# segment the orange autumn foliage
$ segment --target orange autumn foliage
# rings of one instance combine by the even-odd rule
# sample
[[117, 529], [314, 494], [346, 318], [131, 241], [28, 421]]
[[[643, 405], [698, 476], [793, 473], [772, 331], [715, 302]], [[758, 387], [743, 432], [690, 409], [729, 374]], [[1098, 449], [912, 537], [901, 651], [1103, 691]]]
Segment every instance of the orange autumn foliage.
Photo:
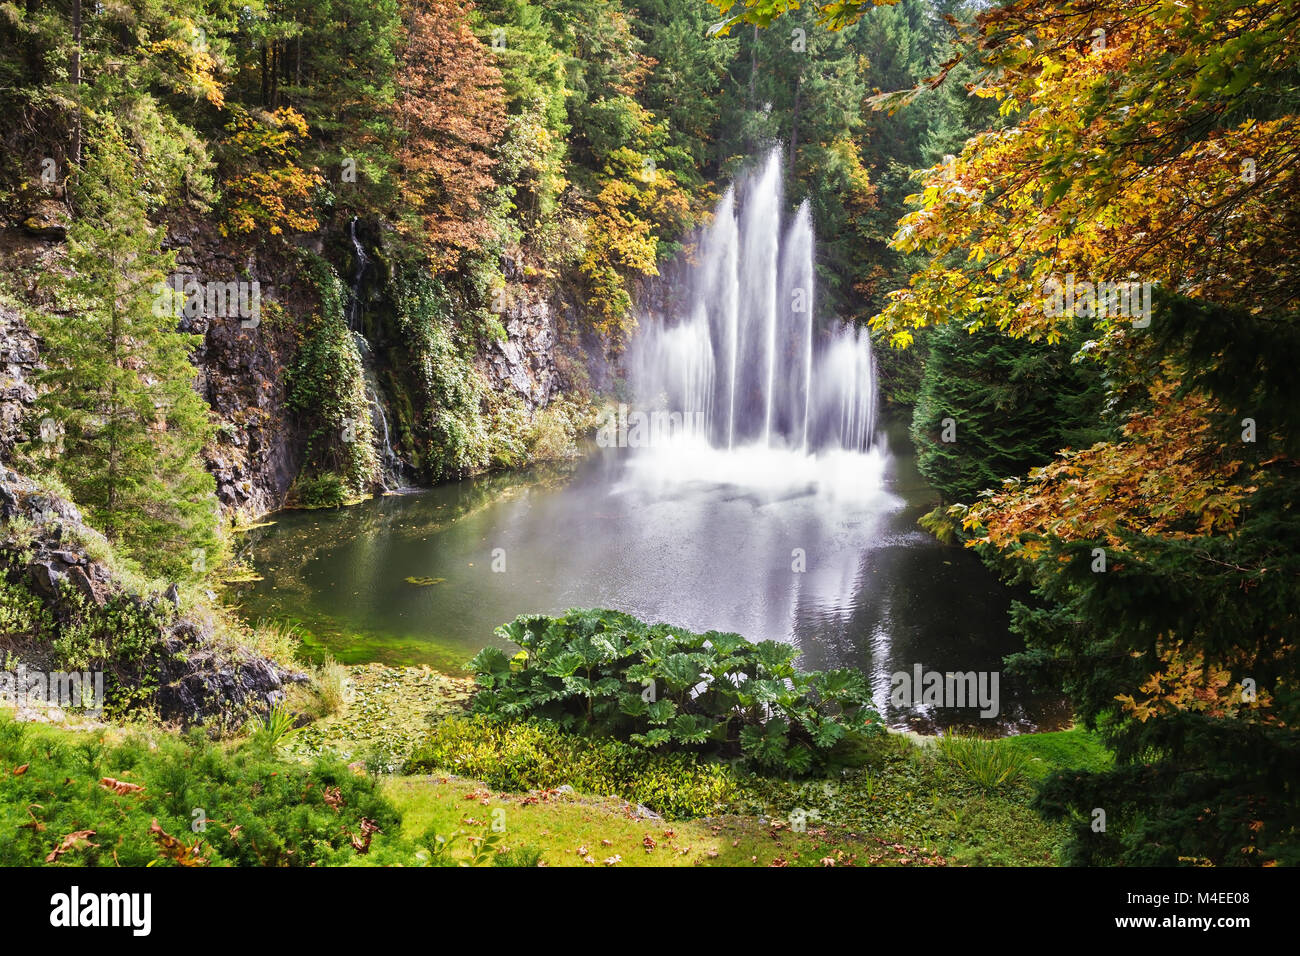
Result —
[[495, 188], [493, 151], [505, 129], [505, 109], [500, 74], [490, 55], [469, 27], [468, 12], [473, 7], [445, 0], [417, 0], [408, 7], [396, 110], [403, 141], [397, 155], [404, 202], [416, 212], [415, 222], [406, 222], [404, 230], [421, 244], [435, 269], [453, 270], [463, 252], [477, 250], [494, 235], [492, 226], [485, 221], [486, 197]]

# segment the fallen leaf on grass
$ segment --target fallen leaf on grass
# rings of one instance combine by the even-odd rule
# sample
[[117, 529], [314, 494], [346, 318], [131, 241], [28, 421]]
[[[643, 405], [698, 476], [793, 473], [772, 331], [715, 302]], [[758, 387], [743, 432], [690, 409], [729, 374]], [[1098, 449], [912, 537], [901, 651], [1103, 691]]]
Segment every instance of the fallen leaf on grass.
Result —
[[97, 847], [98, 845], [90, 842], [88, 838], [97, 832], [93, 830], [79, 830], [68, 834], [63, 838], [59, 846], [44, 859], [47, 864], [57, 862], [62, 855], [72, 850], [87, 847]]
[[145, 788], [141, 785], [118, 780], [110, 777], [105, 777], [100, 780], [100, 786], [113, 792], [118, 795], [125, 795], [143, 792]]
[[163, 852], [164, 857], [172, 860], [182, 867], [200, 867], [207, 865], [207, 860], [199, 855], [201, 840], [197, 840], [193, 845], [188, 845], [178, 838], [166, 833], [155, 818], [151, 823], [150, 830]]

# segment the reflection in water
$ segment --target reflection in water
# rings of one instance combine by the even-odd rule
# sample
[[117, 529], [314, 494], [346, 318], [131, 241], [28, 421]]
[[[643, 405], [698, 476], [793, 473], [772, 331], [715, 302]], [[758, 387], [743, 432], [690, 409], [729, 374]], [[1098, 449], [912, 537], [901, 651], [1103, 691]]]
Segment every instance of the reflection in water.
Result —
[[[928, 671], [1000, 670], [1002, 656], [1019, 648], [1007, 632], [1008, 592], [996, 583], [972, 553], [940, 545], [916, 527], [916, 517], [934, 504], [914, 469], [905, 439], [894, 435], [895, 453], [859, 455], [838, 464], [823, 458], [814, 471], [794, 453], [771, 449], [747, 458], [739, 449], [720, 462], [698, 447], [646, 456], [622, 449], [598, 449], [576, 464], [447, 484], [418, 494], [386, 497], [338, 511], [280, 513], [272, 526], [250, 532], [245, 544], [263, 581], [237, 587], [233, 596], [247, 617], [298, 620], [341, 660], [423, 661], [444, 666], [464, 661], [494, 637], [493, 628], [521, 613], [605, 606], [699, 630], [715, 629], [796, 643], [804, 669], [855, 666], [869, 675], [879, 705], [888, 705], [891, 674], [920, 664]], [[1069, 715], [1059, 702], [1032, 701], [1004, 674], [999, 723], [1005, 730], [1057, 725]], [[975, 722], [973, 710], [888, 709], [890, 724], [926, 730], [956, 722]], [[445, 580], [435, 584], [408, 583], [407, 577]]]

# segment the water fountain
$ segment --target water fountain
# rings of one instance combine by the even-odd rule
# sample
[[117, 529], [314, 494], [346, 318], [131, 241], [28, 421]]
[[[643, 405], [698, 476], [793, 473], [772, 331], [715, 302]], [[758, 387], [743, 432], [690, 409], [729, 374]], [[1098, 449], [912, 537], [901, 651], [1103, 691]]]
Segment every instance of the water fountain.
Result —
[[[854, 666], [867, 673], [880, 706], [888, 709], [894, 674], [921, 664], [948, 672], [996, 672], [1004, 655], [1020, 649], [1006, 625], [1009, 596], [969, 550], [942, 546], [915, 523], [935, 500], [916, 475], [905, 440], [889, 455], [876, 431], [872, 356], [867, 336], [839, 322], [814, 322], [814, 237], [809, 207], [790, 210], [781, 194], [781, 163], [776, 153], [724, 194], [675, 295], [667, 316], [646, 316], [627, 357], [633, 395], [595, 451], [574, 465], [444, 483], [421, 495], [387, 496], [346, 510], [286, 514], [261, 532], [259, 576], [239, 597], [244, 614], [298, 620], [352, 654], [358, 640], [374, 641], [375, 655], [407, 655], [427, 646], [430, 662], [461, 662], [476, 653], [495, 626], [521, 613], [557, 612], [570, 607], [614, 607], [651, 620], [795, 643], [806, 669]], [[912, 708], [890, 713], [891, 723], [929, 727], [934, 713]], [[495, 573], [495, 548], [508, 555], [510, 573]], [[443, 582], [419, 587], [411, 575]]]
[[676, 474], [725, 480], [728, 474], [776, 468], [788, 479], [802, 481], [808, 476], [825, 485], [850, 457], [879, 478], [881, 454], [875, 449], [875, 381], [869, 334], [843, 322], [831, 330], [819, 330], [815, 315], [815, 245], [811, 211], [806, 199], [791, 216], [783, 216], [782, 150], [774, 147], [760, 166], [727, 190], [717, 207], [711, 224], [699, 235], [697, 263], [690, 273], [679, 315], [646, 319], [630, 351], [629, 378], [639, 404], [683, 413], [683, 420], [697, 424], [674, 440], [670, 454], [653, 455], [642, 465], [653, 470], [656, 457]]

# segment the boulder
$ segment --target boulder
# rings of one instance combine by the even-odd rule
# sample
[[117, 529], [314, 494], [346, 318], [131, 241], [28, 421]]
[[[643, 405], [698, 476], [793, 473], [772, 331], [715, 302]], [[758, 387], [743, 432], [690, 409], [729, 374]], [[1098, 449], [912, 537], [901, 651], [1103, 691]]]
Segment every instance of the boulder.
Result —
[[22, 227], [30, 235], [38, 238], [56, 241], [61, 241], [65, 239], [70, 220], [66, 206], [57, 200], [46, 199], [40, 201], [22, 220]]

